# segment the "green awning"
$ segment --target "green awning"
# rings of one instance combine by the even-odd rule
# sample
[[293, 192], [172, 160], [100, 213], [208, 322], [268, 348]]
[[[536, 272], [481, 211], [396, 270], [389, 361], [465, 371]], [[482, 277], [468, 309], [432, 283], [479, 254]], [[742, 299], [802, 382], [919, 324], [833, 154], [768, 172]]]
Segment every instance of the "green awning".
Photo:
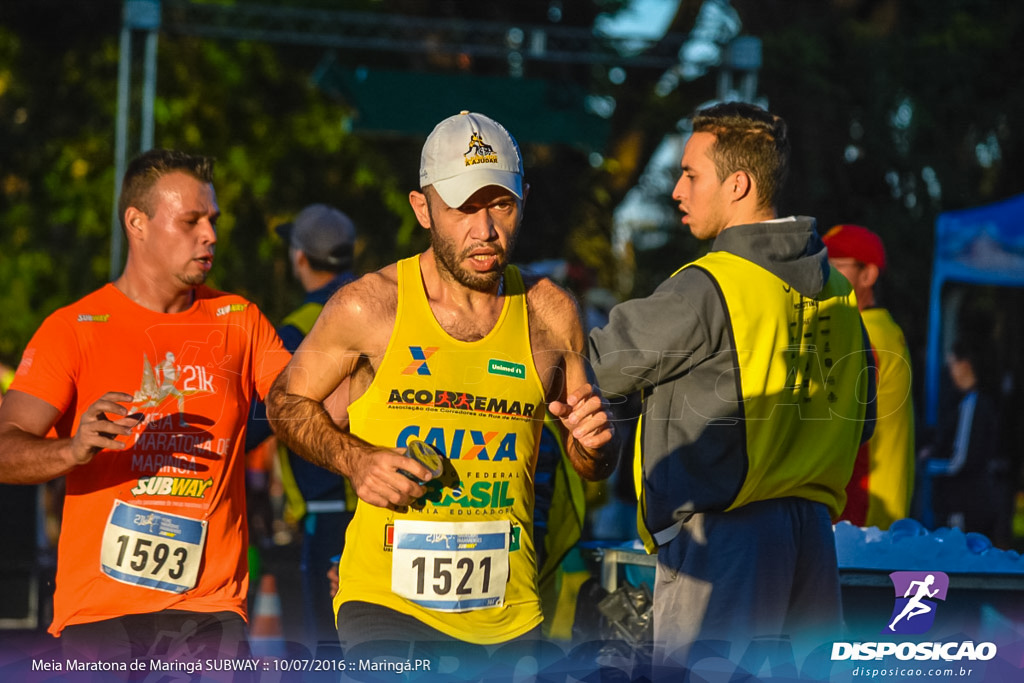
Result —
[[438, 122], [462, 110], [469, 110], [485, 114], [506, 125], [520, 143], [567, 144], [589, 151], [603, 152], [609, 132], [609, 121], [587, 111], [585, 105], [586, 91], [578, 85], [542, 79], [480, 76], [465, 74], [447, 74], [345, 67], [330, 62], [321, 65], [313, 77], [314, 83], [323, 90], [341, 98], [356, 111], [352, 126], [353, 130], [377, 131], [426, 137]]

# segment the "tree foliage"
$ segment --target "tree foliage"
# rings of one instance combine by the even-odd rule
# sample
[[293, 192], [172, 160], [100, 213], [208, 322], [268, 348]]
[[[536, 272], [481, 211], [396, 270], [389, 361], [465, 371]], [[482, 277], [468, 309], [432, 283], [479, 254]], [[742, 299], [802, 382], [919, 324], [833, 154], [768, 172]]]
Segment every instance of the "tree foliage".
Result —
[[883, 235], [891, 266], [884, 280], [883, 301], [905, 328], [915, 360], [923, 362], [935, 219], [940, 212], [996, 201], [1024, 191], [1024, 179], [1012, 170], [1024, 160], [1024, 129], [1014, 123], [1024, 120], [1024, 63], [1013, 55], [1013, 47], [1024, 35], [1024, 6], [985, 0], [867, 0], [829, 3], [825, 12], [818, 2], [760, 2], [737, 0], [735, 4], [750, 31], [764, 38], [765, 66], [761, 78], [761, 90], [792, 127], [795, 147], [793, 171], [782, 210], [817, 216], [821, 230], [842, 222], [862, 223]]
[[[1000, 199], [1021, 191], [1021, 176], [1024, 63], [1010, 51], [1024, 35], [1024, 8], [994, 0], [732, 0], [746, 33], [763, 39], [764, 61], [758, 91], [790, 123], [795, 143], [794, 168], [781, 210], [817, 216], [822, 228], [838, 222], [860, 222], [880, 231], [889, 246], [892, 268], [887, 301], [917, 346], [923, 342], [932, 228], [937, 212]], [[211, 154], [218, 159], [216, 188], [222, 211], [213, 285], [249, 296], [278, 320], [301, 296], [289, 275], [285, 251], [272, 229], [308, 203], [326, 201], [349, 213], [361, 229], [356, 261], [361, 269], [375, 268], [425, 247], [427, 234], [413, 220], [405, 195], [416, 186], [421, 138], [352, 130], [352, 105], [319, 89], [310, 78], [326, 52], [319, 48], [164, 33], [160, 36], [154, 143]], [[108, 278], [117, 75], [121, 4], [117, 1], [10, 0], [0, 4], [0, 255], [0, 361], [13, 362], [44, 315], [97, 287]], [[669, 241], [656, 251], [632, 253], [624, 265], [611, 250], [612, 212], [638, 178], [656, 144], [698, 105], [716, 97], [715, 74], [682, 85], [666, 98], [654, 94], [657, 70], [629, 68], [624, 83], [611, 83], [607, 66], [526, 62], [525, 77], [545, 78], [615, 99], [608, 142], [599, 163], [585, 150], [562, 144], [523, 145], [531, 191], [517, 261], [561, 257], [590, 266], [598, 283], [615, 288], [620, 267], [636, 268], [639, 275], [621, 296], [645, 295], [666, 275], [704, 248], [672, 222]], [[561, 25], [591, 26], [598, 13], [622, 8], [625, 0], [568, 3], [537, 0], [516, 3], [292, 0], [286, 5], [537, 25], [552, 23], [556, 4]], [[480, 75], [508, 74], [508, 64], [498, 60], [338, 50], [342, 64], [442, 72], [456, 67]], [[687, 34], [693, 27], [700, 0], [681, 0], [672, 31]]]

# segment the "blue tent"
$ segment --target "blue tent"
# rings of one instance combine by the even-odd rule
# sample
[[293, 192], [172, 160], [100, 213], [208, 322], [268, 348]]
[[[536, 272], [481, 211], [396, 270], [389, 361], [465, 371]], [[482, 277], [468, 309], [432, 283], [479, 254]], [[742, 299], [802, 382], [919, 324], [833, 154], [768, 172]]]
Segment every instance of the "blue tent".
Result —
[[957, 322], [956, 314], [949, 301], [943, 302], [943, 287], [950, 283], [1018, 287], [1024, 287], [1024, 194], [1003, 201], [983, 206], [941, 213], [936, 221], [935, 252], [930, 296], [925, 385], [926, 403], [926, 424], [935, 425], [938, 415], [939, 389], [943, 360], [953, 340]]

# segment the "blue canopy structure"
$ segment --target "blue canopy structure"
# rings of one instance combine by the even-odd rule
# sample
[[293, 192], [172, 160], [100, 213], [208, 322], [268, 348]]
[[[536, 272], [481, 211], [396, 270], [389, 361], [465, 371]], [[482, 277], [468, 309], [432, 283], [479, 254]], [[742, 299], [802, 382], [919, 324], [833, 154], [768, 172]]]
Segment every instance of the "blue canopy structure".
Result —
[[950, 283], [1018, 287], [1024, 287], [1024, 194], [1003, 201], [983, 206], [941, 213], [936, 222], [934, 262], [930, 294], [925, 386], [926, 410], [926, 424], [933, 425], [937, 422], [940, 379], [945, 353], [953, 342], [956, 319], [943, 305], [943, 287]]

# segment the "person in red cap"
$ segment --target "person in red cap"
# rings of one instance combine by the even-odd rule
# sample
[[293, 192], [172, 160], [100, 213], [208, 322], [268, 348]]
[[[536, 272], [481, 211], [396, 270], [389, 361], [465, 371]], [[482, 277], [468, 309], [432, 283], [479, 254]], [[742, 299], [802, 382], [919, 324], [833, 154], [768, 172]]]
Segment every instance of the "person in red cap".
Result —
[[876, 304], [875, 286], [886, 265], [884, 245], [877, 234], [859, 225], [843, 224], [832, 227], [822, 238], [829, 252], [829, 263], [849, 279], [854, 288], [862, 318], [869, 335], [878, 373], [877, 423], [872, 438], [861, 447], [847, 491], [848, 501], [841, 518], [859, 526], [875, 526], [885, 531], [894, 521], [908, 516], [914, 481], [914, 412], [911, 391], [912, 372], [909, 351], [903, 332], [887, 310]]

